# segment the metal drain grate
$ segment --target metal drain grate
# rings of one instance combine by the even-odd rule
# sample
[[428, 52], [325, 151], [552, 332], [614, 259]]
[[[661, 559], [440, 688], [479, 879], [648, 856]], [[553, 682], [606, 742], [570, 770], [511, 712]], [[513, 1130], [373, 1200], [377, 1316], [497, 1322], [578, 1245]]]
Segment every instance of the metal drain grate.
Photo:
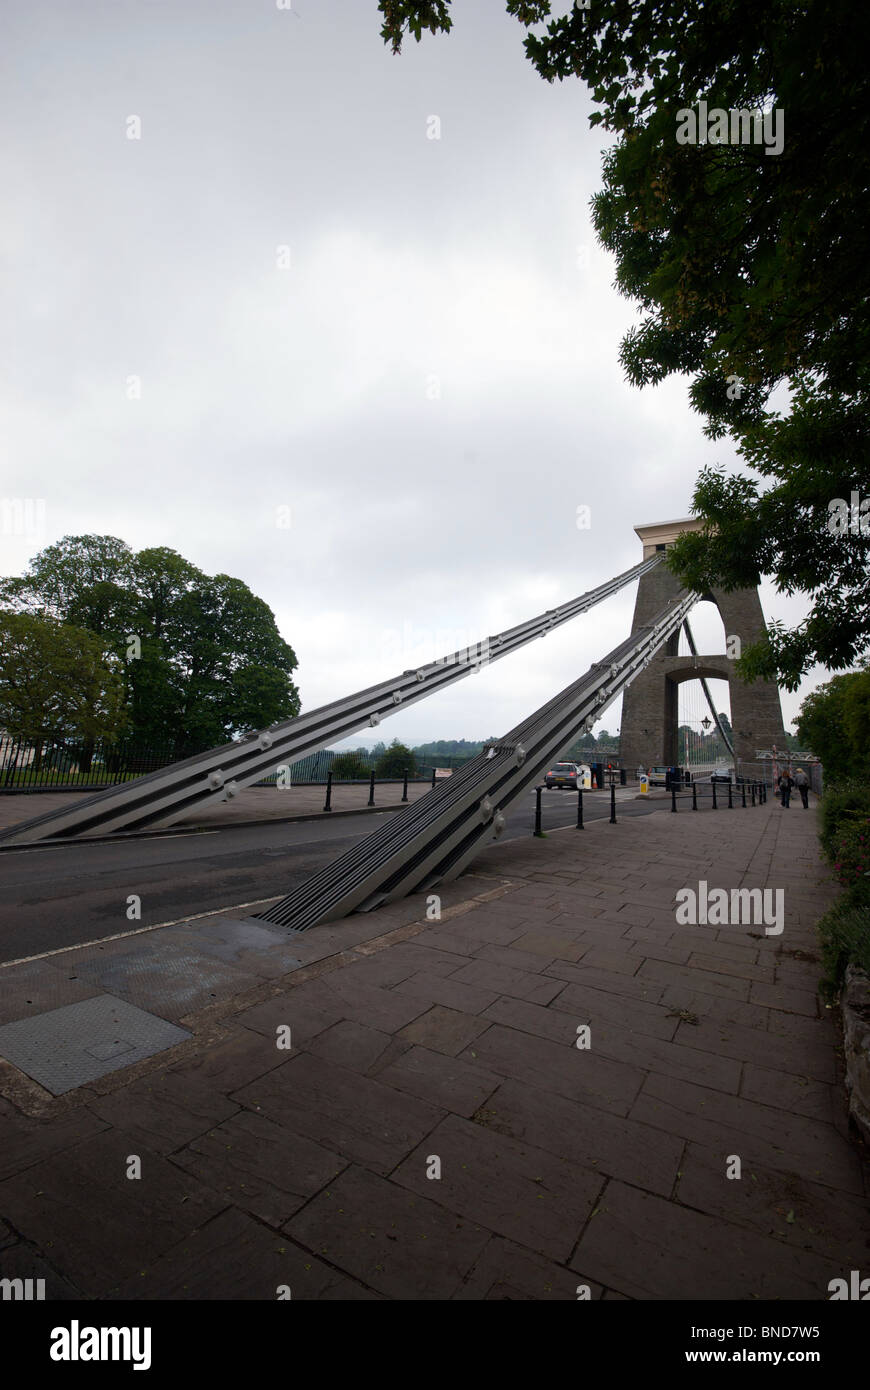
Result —
[[110, 995], [100, 995], [95, 997], [0, 1027], [0, 1055], [53, 1094], [59, 1095], [174, 1046], [192, 1036], [190, 1032]]

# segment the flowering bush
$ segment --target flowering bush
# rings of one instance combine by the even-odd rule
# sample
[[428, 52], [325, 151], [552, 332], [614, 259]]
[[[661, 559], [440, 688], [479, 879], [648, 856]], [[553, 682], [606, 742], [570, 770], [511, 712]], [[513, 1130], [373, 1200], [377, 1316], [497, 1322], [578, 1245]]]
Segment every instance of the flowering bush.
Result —
[[845, 887], [870, 883], [870, 819], [863, 817], [850, 822], [841, 823], [834, 842], [832, 857], [833, 867], [840, 883]]
[[838, 783], [826, 783], [820, 806], [820, 836], [823, 848], [828, 858], [833, 861], [836, 857], [834, 853], [841, 830], [846, 826], [870, 819], [870, 778], [852, 778]]

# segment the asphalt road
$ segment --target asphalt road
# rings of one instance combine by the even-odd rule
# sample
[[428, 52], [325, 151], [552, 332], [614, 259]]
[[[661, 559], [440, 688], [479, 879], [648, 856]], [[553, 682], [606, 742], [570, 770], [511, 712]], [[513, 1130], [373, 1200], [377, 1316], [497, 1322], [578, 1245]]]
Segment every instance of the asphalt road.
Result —
[[[280, 896], [373, 831], [390, 812], [377, 814], [201, 831], [108, 843], [86, 843], [9, 850], [0, 854], [0, 962], [7, 962], [141, 928]], [[575, 793], [554, 791], [542, 793], [543, 830], [575, 824], [577, 799]], [[528, 836], [534, 831], [534, 793], [506, 815], [507, 825], [500, 842]], [[609, 796], [591, 793], [583, 801], [586, 821], [610, 816]], [[663, 801], [645, 803], [631, 800], [617, 803], [617, 817], [643, 815], [663, 808]], [[128, 920], [128, 897], [135, 894], [141, 899], [141, 919]]]

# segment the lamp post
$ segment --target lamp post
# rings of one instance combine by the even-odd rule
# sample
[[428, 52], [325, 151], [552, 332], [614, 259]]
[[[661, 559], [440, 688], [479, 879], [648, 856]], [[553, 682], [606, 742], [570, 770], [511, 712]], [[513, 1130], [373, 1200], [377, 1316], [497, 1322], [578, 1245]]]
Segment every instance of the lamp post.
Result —
[[[703, 720], [700, 721], [701, 725], [704, 730], [704, 737], [708, 735], [713, 723], [709, 716], [705, 716]], [[713, 761], [716, 762], [716, 756], [718, 753], [718, 747], [714, 752], [714, 756]]]

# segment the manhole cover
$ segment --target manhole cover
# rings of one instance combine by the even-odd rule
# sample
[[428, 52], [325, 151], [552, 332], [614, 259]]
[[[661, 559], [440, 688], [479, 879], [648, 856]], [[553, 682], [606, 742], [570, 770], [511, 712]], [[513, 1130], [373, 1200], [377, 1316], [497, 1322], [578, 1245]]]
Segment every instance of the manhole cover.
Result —
[[53, 1094], [59, 1095], [174, 1046], [192, 1036], [190, 1032], [110, 995], [101, 995], [0, 1027], [0, 1055]]

